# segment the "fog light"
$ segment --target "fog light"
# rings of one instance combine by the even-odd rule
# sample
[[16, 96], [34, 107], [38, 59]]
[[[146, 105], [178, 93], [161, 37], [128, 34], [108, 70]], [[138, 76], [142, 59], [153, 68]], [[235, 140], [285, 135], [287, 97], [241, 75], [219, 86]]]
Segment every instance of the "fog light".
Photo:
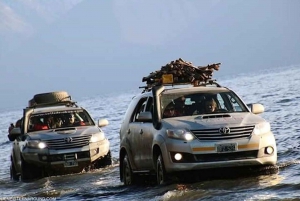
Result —
[[47, 160], [47, 156], [42, 156], [42, 160], [46, 161]]
[[178, 161], [182, 159], [182, 154], [178, 153], [177, 152], [174, 156], [175, 160], [176, 160]]
[[270, 147], [266, 147], [265, 149], [265, 153], [268, 154], [272, 154], [274, 152], [274, 148], [269, 146]]
[[99, 148], [97, 148], [91, 151], [91, 155], [93, 156], [99, 153]]

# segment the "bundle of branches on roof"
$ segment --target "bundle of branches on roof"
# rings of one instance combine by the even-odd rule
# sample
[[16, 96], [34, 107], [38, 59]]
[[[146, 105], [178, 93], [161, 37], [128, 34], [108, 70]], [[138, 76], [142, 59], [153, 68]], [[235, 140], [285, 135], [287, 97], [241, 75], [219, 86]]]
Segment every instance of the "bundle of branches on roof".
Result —
[[143, 77], [142, 82], [146, 82], [148, 86], [149, 85], [152, 85], [161, 84], [162, 79], [162, 75], [167, 74], [171, 74], [173, 75], [174, 83], [193, 83], [193, 84], [202, 82], [206, 82], [212, 78], [213, 72], [215, 70], [219, 70], [220, 65], [221, 63], [210, 64], [206, 66], [195, 66], [190, 62], [182, 60], [184, 59], [179, 58], [178, 60], [172, 61], [164, 66], [162, 66], [160, 70], [150, 73], [150, 75], [146, 77]]

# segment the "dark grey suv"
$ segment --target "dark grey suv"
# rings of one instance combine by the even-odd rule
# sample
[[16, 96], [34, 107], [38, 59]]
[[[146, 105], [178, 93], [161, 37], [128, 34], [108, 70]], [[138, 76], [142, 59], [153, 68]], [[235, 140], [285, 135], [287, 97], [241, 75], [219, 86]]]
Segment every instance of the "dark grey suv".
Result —
[[88, 170], [92, 168], [97, 168], [112, 164], [111, 163], [110, 143], [101, 128], [109, 123], [106, 119], [102, 119], [96, 124], [88, 112], [83, 108], [77, 105], [70, 97], [67, 92], [60, 91], [40, 94], [35, 95], [33, 99], [29, 101], [29, 106], [24, 109], [21, 127], [12, 129], [9, 135], [9, 139], [14, 142], [11, 154], [11, 161], [10, 172], [12, 180], [19, 180], [20, 175], [22, 180], [31, 180], [48, 176], [82, 172], [84, 170]]

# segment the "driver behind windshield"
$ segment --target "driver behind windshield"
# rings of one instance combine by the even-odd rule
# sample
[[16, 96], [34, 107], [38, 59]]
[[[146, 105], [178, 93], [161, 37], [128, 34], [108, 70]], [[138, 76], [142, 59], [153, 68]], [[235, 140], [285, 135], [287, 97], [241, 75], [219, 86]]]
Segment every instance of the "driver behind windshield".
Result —
[[72, 113], [73, 114], [68, 114], [65, 122], [64, 126], [84, 126], [85, 124], [83, 120], [77, 117]]
[[204, 108], [205, 106], [205, 113], [211, 113], [216, 112], [217, 108], [217, 105], [214, 99], [212, 98], [205, 101], [205, 103]]

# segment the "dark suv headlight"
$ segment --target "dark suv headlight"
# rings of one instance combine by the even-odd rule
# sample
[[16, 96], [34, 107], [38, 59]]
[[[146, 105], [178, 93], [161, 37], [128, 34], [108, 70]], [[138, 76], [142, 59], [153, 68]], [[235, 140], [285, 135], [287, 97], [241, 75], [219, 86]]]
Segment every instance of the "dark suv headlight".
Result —
[[168, 137], [170, 138], [179, 139], [183, 140], [190, 141], [194, 139], [195, 139], [194, 135], [189, 131], [185, 129], [168, 129], [166, 132]]
[[46, 143], [39, 140], [31, 140], [27, 142], [27, 147], [30, 148], [43, 149], [47, 147], [47, 144]]

